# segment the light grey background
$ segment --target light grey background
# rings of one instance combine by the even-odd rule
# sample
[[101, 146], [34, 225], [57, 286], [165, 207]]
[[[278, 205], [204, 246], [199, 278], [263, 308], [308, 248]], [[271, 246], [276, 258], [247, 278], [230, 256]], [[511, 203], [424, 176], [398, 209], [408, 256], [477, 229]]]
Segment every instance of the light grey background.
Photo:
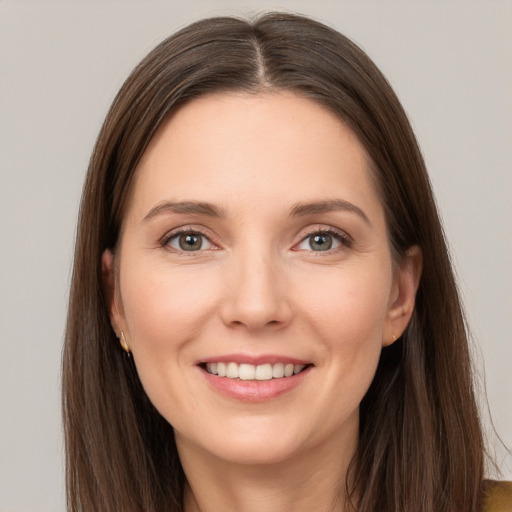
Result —
[[[238, 1], [234, 0], [86, 2], [0, 1], [0, 295], [0, 512], [64, 511], [59, 385], [60, 359], [76, 216], [82, 182], [93, 144], [109, 104], [130, 70], [155, 44], [181, 26], [200, 17], [227, 13], [244, 14], [279, 8], [309, 14], [341, 30], [363, 46], [391, 81], [411, 118], [426, 158], [445, 224], [475, 340], [475, 354], [481, 374], [486, 373], [488, 399], [497, 430], [508, 447], [512, 447], [512, 353], [510, 322], [512, 315], [512, 171], [512, 2], [504, 0], [458, 1], [330, 1], [326, 0]], [[507, 478], [512, 479], [512, 463], [498, 446], [498, 462]]]

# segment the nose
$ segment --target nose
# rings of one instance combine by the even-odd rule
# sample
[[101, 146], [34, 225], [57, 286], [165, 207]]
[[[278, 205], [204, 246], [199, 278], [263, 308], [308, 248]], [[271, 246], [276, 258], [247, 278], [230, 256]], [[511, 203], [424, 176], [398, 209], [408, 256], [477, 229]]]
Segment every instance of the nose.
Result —
[[259, 254], [254, 252], [241, 254], [232, 260], [226, 268], [224, 298], [220, 311], [223, 322], [230, 327], [243, 328], [252, 331], [257, 331], [263, 329], [279, 329], [289, 324], [292, 318], [292, 309], [288, 294], [284, 269], [269, 252], [265, 254]]

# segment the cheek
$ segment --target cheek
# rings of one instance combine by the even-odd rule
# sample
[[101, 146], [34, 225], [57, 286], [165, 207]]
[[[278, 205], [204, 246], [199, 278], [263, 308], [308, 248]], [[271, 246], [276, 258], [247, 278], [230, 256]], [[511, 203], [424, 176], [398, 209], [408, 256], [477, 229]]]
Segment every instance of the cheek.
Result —
[[219, 286], [214, 276], [203, 275], [196, 269], [182, 269], [178, 272], [160, 264], [131, 265], [128, 260], [123, 269], [124, 273], [121, 277], [121, 286], [123, 310], [130, 341], [130, 346], [141, 382], [152, 403], [169, 422], [175, 426], [179, 423], [176, 411], [188, 411], [192, 414], [197, 399], [188, 378], [191, 365], [194, 342], [205, 329], [210, 332], [208, 326], [212, 317], [211, 312], [215, 310], [213, 292]]
[[358, 345], [371, 338], [377, 337], [380, 344], [383, 325], [385, 321], [388, 309], [392, 279], [390, 268], [385, 265], [354, 265], [349, 268], [341, 269], [337, 272], [328, 272], [325, 276], [317, 275], [304, 285], [302, 293], [297, 295], [303, 299], [303, 309], [308, 315], [312, 324], [323, 333], [323, 337], [339, 340], [340, 344]]
[[389, 270], [377, 267], [372, 271], [366, 267], [359, 272], [357, 266], [345, 275], [341, 271], [336, 278], [331, 277], [327, 291], [322, 294], [309, 294], [308, 302], [304, 304], [304, 310], [308, 316], [311, 336], [316, 335], [318, 340], [322, 341], [322, 361], [328, 370], [328, 378], [330, 385], [326, 389], [344, 389], [343, 397], [348, 408], [356, 407], [366, 392], [374, 376], [382, 348], [383, 331], [387, 315], [392, 278]]
[[140, 265], [131, 267], [128, 262], [125, 266], [125, 280], [121, 279], [122, 301], [124, 313], [134, 355], [141, 363], [152, 359], [152, 364], [162, 365], [164, 361], [163, 357], [176, 359], [183, 354], [179, 349], [191, 339], [197, 336], [200, 328], [204, 328], [214, 304], [215, 298], [212, 292], [218, 285], [214, 276], [199, 272], [195, 269], [175, 271], [162, 265]]

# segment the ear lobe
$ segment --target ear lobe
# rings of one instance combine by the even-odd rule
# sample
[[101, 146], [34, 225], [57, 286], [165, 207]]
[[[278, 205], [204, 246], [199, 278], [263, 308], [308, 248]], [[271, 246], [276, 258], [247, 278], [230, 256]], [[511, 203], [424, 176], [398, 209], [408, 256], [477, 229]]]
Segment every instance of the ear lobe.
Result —
[[417, 246], [412, 246], [406, 253], [403, 260], [396, 272], [395, 282], [393, 294], [388, 312], [388, 316], [383, 338], [383, 347], [391, 344], [402, 335], [408, 324], [412, 316], [414, 309], [416, 293], [419, 285], [423, 266], [423, 261], [421, 249]]
[[106, 249], [103, 253], [101, 258], [102, 278], [102, 283], [105, 300], [109, 313], [111, 324], [116, 334], [119, 332], [119, 316], [116, 297], [116, 284], [114, 264], [114, 257], [112, 252], [110, 249]]

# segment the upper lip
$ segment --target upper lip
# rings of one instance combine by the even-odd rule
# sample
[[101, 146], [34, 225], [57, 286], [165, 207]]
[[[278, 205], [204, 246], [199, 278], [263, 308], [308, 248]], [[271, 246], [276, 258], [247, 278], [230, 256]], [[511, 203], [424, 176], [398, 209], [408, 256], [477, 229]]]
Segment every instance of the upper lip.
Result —
[[281, 363], [285, 364], [304, 365], [312, 364], [311, 361], [283, 355], [271, 354], [254, 355], [244, 354], [226, 354], [222, 355], [209, 357], [197, 361], [198, 365], [209, 363], [232, 362], [239, 364], [250, 364], [255, 366], [268, 363], [271, 364]]

